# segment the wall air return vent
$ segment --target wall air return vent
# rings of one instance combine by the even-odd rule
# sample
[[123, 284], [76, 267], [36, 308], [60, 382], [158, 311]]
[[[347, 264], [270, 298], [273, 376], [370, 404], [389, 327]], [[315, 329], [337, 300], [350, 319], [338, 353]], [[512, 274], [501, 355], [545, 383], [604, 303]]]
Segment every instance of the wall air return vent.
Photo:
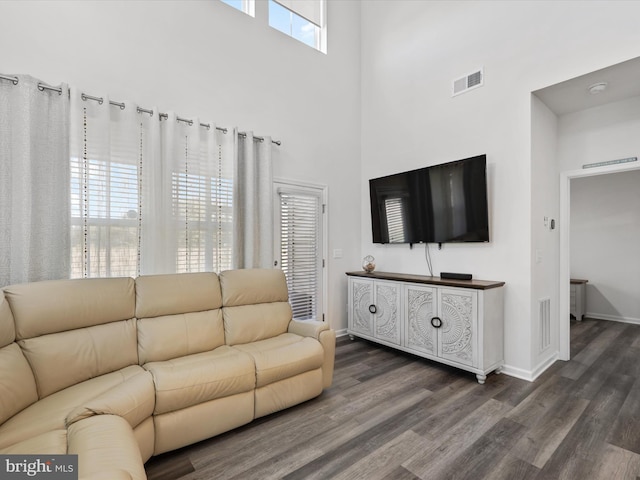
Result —
[[539, 299], [539, 318], [540, 352], [542, 352], [548, 348], [551, 344], [551, 318], [550, 311], [551, 301], [549, 298]]
[[484, 78], [483, 69], [479, 69], [458, 79], [453, 80], [453, 86], [452, 97], [479, 87], [483, 85]]

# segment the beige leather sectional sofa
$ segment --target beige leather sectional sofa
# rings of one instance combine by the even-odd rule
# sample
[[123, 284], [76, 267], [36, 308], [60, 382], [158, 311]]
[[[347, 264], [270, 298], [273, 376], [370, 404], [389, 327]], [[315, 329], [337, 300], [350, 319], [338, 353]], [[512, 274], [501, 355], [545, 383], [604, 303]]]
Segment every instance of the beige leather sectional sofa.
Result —
[[202, 273], [99, 279], [46, 281], [6, 287], [0, 298], [0, 454], [78, 454], [80, 478], [145, 479], [144, 463], [151, 457], [216, 435], [319, 395], [332, 381], [336, 335], [325, 323], [292, 321], [284, 274], [279, 270], [228, 270], [220, 274]]

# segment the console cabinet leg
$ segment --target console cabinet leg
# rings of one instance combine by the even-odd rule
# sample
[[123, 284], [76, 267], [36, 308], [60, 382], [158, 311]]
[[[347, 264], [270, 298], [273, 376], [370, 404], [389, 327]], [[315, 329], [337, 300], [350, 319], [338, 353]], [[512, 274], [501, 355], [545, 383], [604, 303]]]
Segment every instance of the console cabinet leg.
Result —
[[480, 374], [476, 374], [477, 380], [479, 384], [484, 384], [486, 379], [486, 375]]
[[352, 341], [356, 340], [355, 339], [354, 335], [350, 334], [349, 335], [349, 339]]

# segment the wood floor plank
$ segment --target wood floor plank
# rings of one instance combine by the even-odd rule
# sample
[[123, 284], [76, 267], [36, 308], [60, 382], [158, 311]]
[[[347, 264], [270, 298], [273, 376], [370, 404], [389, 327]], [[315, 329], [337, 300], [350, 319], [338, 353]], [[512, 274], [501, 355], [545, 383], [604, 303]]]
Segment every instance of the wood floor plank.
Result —
[[364, 478], [371, 480], [383, 479], [393, 475], [396, 470], [397, 466], [412, 456], [419, 453], [423, 450], [425, 445], [423, 439], [412, 430], [408, 430], [386, 444], [380, 447], [347, 468], [333, 476], [332, 480], [356, 480]]
[[473, 381], [444, 400], [439, 399], [437, 395], [430, 399], [435, 404], [424, 412], [425, 419], [414, 426], [413, 430], [427, 438], [437, 439], [448, 433], [462, 419], [466, 418], [494, 396], [505, 388], [507, 383], [501, 375], [488, 380], [483, 386]]
[[495, 459], [501, 458], [508, 453], [511, 448], [522, 436], [527, 428], [507, 418], [502, 418], [498, 422], [464, 450], [456, 457], [455, 462], [444, 471], [433, 472], [429, 471], [427, 476], [422, 477], [432, 480], [444, 479], [459, 480], [472, 480], [483, 479], [491, 474], [496, 465]]
[[590, 478], [594, 480], [637, 480], [640, 475], [640, 456], [636, 453], [608, 444], [606, 444], [597, 469]]
[[155, 480], [173, 480], [177, 478], [183, 478], [190, 473], [195, 472], [195, 468], [186, 453], [173, 452], [170, 454], [157, 456], [151, 459], [145, 466], [148, 478]]
[[301, 468], [283, 477], [287, 480], [306, 479], [310, 480], [332, 478], [337, 474], [370, 453], [398, 436], [415, 424], [420, 415], [420, 405], [428, 397], [394, 414], [390, 412], [383, 416], [380, 420], [368, 425], [364, 425], [360, 428], [351, 428], [349, 432], [358, 432], [358, 434], [339, 444], [334, 444], [334, 448], [330, 450], [325, 454]]
[[505, 413], [510, 410], [510, 406], [493, 399], [490, 399], [466, 417], [460, 419], [456, 425], [450, 429], [450, 431], [436, 439], [431, 439], [430, 447], [425, 449], [402, 464], [405, 468], [419, 477], [427, 479], [444, 478], [459, 462], [459, 455], [484, 435], [504, 418]]
[[536, 425], [557, 403], [559, 399], [566, 397], [567, 393], [572, 387], [574, 382], [559, 375], [553, 375], [542, 383], [535, 382], [539, 387], [534, 390], [506, 415], [510, 419], [529, 427]]
[[635, 381], [616, 419], [612, 429], [607, 439], [609, 443], [640, 455], [640, 378], [635, 376]]
[[583, 413], [547, 462], [541, 472], [546, 478], [567, 479], [589, 478], [597, 464], [598, 456], [603, 450], [607, 438], [615, 420], [630, 390], [634, 380], [627, 376], [612, 374], [607, 381], [603, 383], [598, 393], [591, 401]]
[[319, 397], [216, 437], [152, 459], [146, 466], [149, 480], [178, 480], [354, 479], [429, 480], [467, 478], [478, 480], [594, 480], [640, 479], [640, 326], [585, 318], [582, 322], [571, 321], [572, 362], [556, 362], [533, 383], [502, 375], [489, 375], [484, 386], [478, 384], [470, 373], [360, 340], [351, 341], [346, 337], [337, 339], [334, 384]]
[[615, 323], [601, 333], [576, 355], [572, 359], [585, 365], [592, 365], [602, 354], [623, 332], [625, 328], [625, 324]]
[[[589, 404], [588, 400], [571, 398], [567, 396], [559, 396], [553, 404], [544, 413], [538, 417], [537, 421], [531, 424], [527, 432], [514, 447], [511, 451], [511, 455], [526, 461], [530, 464], [541, 469], [562, 442], [575, 423], [582, 414]], [[509, 414], [507, 418], [514, 419]]]
[[492, 469], [484, 474], [483, 480], [537, 480], [540, 470], [534, 466], [525, 461], [515, 457], [509, 453], [508, 453], [500, 458], [494, 458], [494, 465]]
[[384, 477], [384, 480], [421, 480], [413, 474], [401, 466], [396, 466], [394, 470]]

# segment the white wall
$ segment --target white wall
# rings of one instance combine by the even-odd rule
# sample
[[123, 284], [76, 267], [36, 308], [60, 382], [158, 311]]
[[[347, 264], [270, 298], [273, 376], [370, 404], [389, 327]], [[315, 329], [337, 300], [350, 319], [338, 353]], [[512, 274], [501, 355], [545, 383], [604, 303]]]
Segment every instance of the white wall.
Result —
[[630, 157], [640, 157], [640, 97], [634, 97], [622, 101], [609, 103], [598, 107], [591, 108], [560, 116], [558, 123], [558, 150], [557, 155], [561, 171], [580, 170], [584, 164], [613, 160]]
[[[557, 147], [557, 116], [536, 96], [532, 94], [532, 131], [531, 135], [532, 189], [531, 227], [532, 239], [531, 259], [532, 263], [531, 328], [531, 347], [532, 359], [536, 374], [551, 361], [555, 360], [559, 345], [559, 332], [557, 328], [551, 328], [550, 345], [543, 341], [543, 329], [541, 325], [540, 300], [550, 299], [550, 327], [558, 325], [559, 317], [559, 298], [558, 279], [560, 274], [559, 267], [559, 231], [557, 227], [560, 200], [559, 167], [556, 153]], [[552, 229], [552, 221], [556, 228]]]
[[[379, 270], [424, 274], [427, 270], [422, 248], [378, 246], [371, 244], [369, 204], [366, 190], [368, 178], [484, 153], [488, 155], [491, 243], [476, 245], [448, 245], [441, 251], [432, 252], [435, 271], [471, 272], [475, 278], [505, 281], [505, 356], [508, 373], [531, 378], [539, 363], [532, 350], [533, 321], [532, 304], [547, 282], [558, 282], [551, 269], [533, 275], [533, 240], [544, 234], [544, 225], [531, 217], [533, 205], [545, 206], [544, 197], [558, 188], [558, 180], [547, 174], [540, 175], [541, 184], [533, 184], [532, 169], [541, 168], [532, 162], [532, 113], [531, 92], [539, 89], [640, 55], [640, 32], [635, 25], [640, 13], [640, 2], [592, 2], [500, 1], [464, 2], [382, 0], [362, 3], [362, 112], [361, 255], [374, 254]], [[454, 98], [450, 97], [451, 80], [482, 66], [485, 72], [485, 86]], [[555, 261], [553, 254], [542, 261]]]
[[[588, 279], [587, 290], [587, 315], [599, 318], [640, 322], [640, 250], [637, 245], [640, 234], [640, 170], [571, 179], [570, 194], [571, 198], [570, 253], [572, 277]], [[630, 157], [640, 157], [640, 97], [621, 101], [561, 116], [558, 122], [558, 158], [561, 168], [566, 171], [577, 170], [584, 164]]]
[[346, 327], [346, 281], [344, 272], [359, 263], [360, 180], [359, 149], [360, 113], [359, 84], [359, 34], [360, 6], [358, 2], [333, 2], [328, 11], [328, 55], [323, 54], [269, 27], [266, 20], [267, 2], [257, 2], [255, 19], [217, 1], [73, 1], [0, 1], [0, 74], [26, 73], [52, 84], [67, 82], [94, 96], [108, 93], [113, 100], [132, 100], [143, 106], [171, 110], [186, 118], [197, 116], [222, 126], [237, 126], [281, 140], [284, 144], [275, 150], [275, 176], [327, 185], [329, 193], [329, 249], [343, 249], [343, 259], [329, 259], [328, 319], [334, 328]]

